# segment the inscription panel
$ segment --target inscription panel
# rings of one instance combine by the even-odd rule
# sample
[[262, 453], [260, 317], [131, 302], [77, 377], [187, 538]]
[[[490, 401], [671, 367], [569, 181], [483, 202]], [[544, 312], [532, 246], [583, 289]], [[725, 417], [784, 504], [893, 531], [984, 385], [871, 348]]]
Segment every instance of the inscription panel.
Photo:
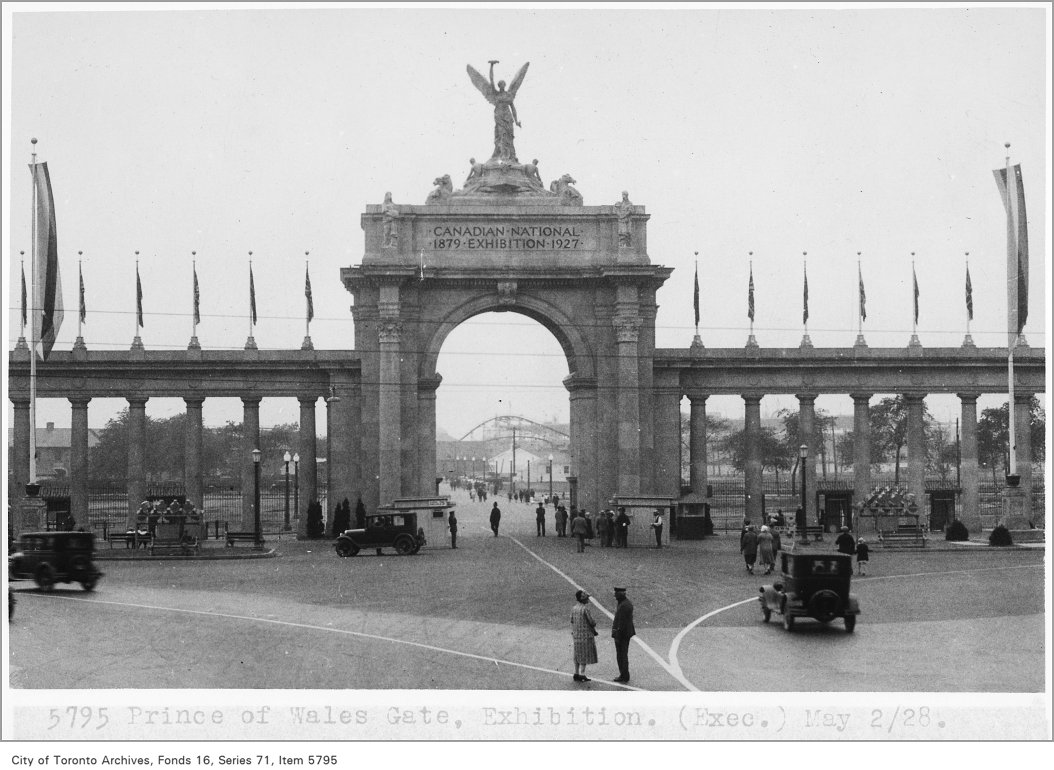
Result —
[[429, 222], [418, 223], [417, 248], [426, 252], [440, 253], [521, 252], [525, 253], [540, 252], [586, 252], [595, 251], [597, 247], [597, 229], [594, 223], [571, 222], [528, 223], [491, 221], [470, 222], [455, 223]]

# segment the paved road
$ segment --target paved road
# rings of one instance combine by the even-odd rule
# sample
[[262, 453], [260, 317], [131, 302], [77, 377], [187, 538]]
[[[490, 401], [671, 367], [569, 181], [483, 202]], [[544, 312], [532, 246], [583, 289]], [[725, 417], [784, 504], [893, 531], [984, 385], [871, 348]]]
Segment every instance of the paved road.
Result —
[[[755, 597], [764, 578], [744, 572], [734, 534], [701, 541], [674, 541], [671, 548], [590, 549], [578, 555], [571, 540], [535, 536], [533, 507], [498, 499], [504, 513], [500, 537], [493, 538], [486, 520], [490, 505], [459, 496], [459, 549], [433, 542], [416, 557], [364, 554], [350, 559], [337, 558], [328, 542], [276, 541], [277, 558], [233, 561], [101, 562], [106, 574], [94, 594], [65, 586], [45, 596], [27, 583], [14, 583], [20, 600], [10, 631], [11, 681], [15, 688], [297, 688], [535, 690], [628, 689], [607, 681], [617, 675], [606, 617], [615, 609], [611, 586], [625, 583], [636, 606], [637, 643], [631, 649], [632, 689], [680, 691], [833, 691], [1042, 692], [1044, 664], [1043, 551], [973, 548], [960, 551], [890, 552], [874, 549], [869, 577], [852, 582], [863, 611], [855, 634], [847, 634], [839, 621], [829, 626], [803, 623], [790, 635], [777, 624], [762, 624]], [[592, 592], [601, 622], [600, 663], [590, 668], [591, 684], [572, 683], [568, 615], [577, 586]]]

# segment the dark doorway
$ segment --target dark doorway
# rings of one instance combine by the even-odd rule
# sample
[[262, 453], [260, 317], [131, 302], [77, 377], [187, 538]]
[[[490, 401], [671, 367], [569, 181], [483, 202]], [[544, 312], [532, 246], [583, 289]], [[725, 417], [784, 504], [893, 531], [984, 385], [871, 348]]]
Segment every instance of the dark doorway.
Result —
[[852, 510], [853, 496], [853, 491], [826, 491], [817, 494], [817, 507], [821, 514], [825, 532], [837, 532], [841, 526], [846, 526], [853, 530]]
[[955, 506], [956, 492], [952, 490], [936, 490], [929, 493], [930, 499], [930, 522], [929, 526], [931, 531], [941, 531], [955, 519]]

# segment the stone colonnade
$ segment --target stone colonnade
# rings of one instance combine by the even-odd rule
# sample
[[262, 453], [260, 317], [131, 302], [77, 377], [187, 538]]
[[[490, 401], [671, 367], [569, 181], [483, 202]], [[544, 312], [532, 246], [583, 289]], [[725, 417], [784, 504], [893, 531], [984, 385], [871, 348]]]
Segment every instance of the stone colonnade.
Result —
[[[961, 403], [961, 492], [959, 517], [972, 533], [980, 530], [978, 445], [977, 440], [977, 400], [980, 393], [958, 393]], [[745, 407], [744, 425], [746, 437], [745, 480], [746, 516], [756, 522], [761, 521], [762, 501], [762, 478], [760, 393], [742, 394]], [[908, 491], [914, 494], [922, 512], [926, 511], [925, 478], [926, 464], [923, 419], [925, 393], [904, 393], [907, 406]], [[858, 506], [871, 492], [871, 474], [869, 402], [874, 394], [852, 393], [854, 408], [854, 505]], [[690, 406], [689, 453], [690, 482], [693, 493], [705, 496], [707, 483], [706, 401], [710, 394], [688, 391]], [[1032, 493], [1029, 405], [1032, 393], [1016, 393], [1014, 410], [1018, 469], [1026, 499], [1025, 511], [1031, 511]], [[807, 499], [806, 516], [809, 523], [817, 521], [816, 498], [816, 448], [812, 444], [815, 400], [818, 394], [798, 394], [800, 432], [807, 447], [806, 479]], [[679, 393], [659, 397], [681, 399]]]

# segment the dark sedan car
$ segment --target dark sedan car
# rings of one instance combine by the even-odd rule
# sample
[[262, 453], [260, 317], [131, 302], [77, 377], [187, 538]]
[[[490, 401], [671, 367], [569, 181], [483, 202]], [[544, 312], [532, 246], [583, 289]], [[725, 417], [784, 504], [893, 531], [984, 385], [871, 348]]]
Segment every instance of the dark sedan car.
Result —
[[362, 548], [374, 548], [379, 555], [382, 548], [392, 547], [401, 555], [415, 554], [427, 543], [423, 531], [417, 525], [417, 514], [412, 512], [401, 513], [380, 513], [366, 516], [364, 528], [346, 530], [336, 539], [335, 550], [340, 557], [355, 556]]
[[68, 532], [46, 531], [21, 535], [9, 560], [9, 570], [11, 578], [32, 578], [43, 591], [50, 591], [57, 582], [79, 582], [86, 591], [92, 591], [102, 574], [93, 564], [94, 536], [91, 532]]
[[788, 631], [793, 630], [796, 618], [808, 617], [825, 624], [839, 617], [843, 619], [846, 631], [853, 633], [860, 610], [856, 598], [850, 595], [850, 583], [853, 572], [851, 555], [832, 553], [799, 553], [781, 552], [781, 574], [773, 584], [759, 587], [759, 599], [763, 621], [768, 622], [775, 611], [782, 616], [784, 628]]

